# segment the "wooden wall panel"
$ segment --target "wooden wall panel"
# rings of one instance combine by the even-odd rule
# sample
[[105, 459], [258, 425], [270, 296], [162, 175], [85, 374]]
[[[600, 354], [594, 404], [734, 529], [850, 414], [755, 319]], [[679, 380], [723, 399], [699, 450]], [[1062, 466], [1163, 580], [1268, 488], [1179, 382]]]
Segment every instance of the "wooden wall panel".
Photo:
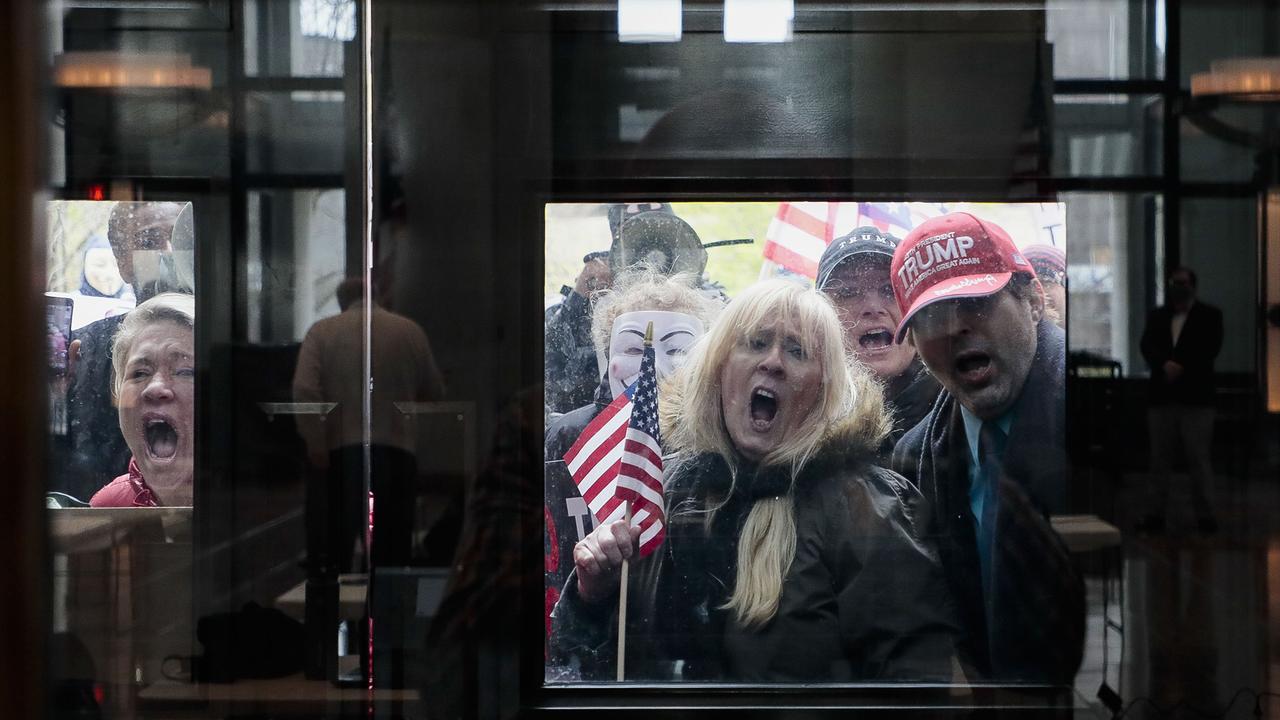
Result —
[[0, 593], [0, 617], [5, 619], [5, 631], [0, 633], [0, 704], [6, 717], [39, 718], [44, 716], [45, 661], [47, 574], [43, 502], [44, 477], [42, 463], [45, 434], [45, 384], [42, 371], [43, 348], [43, 259], [35, 255], [35, 190], [40, 187], [38, 118], [41, 105], [38, 57], [39, 9], [37, 0], [8, 0], [0, 4], [0, 96], [6, 109], [0, 113], [0, 309], [6, 350], [0, 353], [0, 455], [5, 477], [5, 518], [0, 524], [0, 547], [6, 548], [5, 591]]

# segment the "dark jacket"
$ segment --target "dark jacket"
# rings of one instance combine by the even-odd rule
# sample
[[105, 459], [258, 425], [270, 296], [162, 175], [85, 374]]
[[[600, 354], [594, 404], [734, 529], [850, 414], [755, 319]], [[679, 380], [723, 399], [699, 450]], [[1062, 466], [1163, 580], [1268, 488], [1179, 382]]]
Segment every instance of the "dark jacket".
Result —
[[942, 391], [929, 415], [903, 437], [893, 452], [893, 468], [918, 484], [929, 506], [926, 534], [935, 540], [962, 626], [961, 658], [976, 680], [1070, 685], [1082, 658], [1085, 608], [1083, 583], [1064, 543], [1048, 523], [1049, 512], [1064, 512], [1068, 499], [1065, 445], [1065, 341], [1062, 331], [1045, 319], [1037, 326], [1037, 352], [1015, 405], [997, 487], [996, 548], [992, 561], [993, 590], [990, 598], [984, 598], [969, 491], [969, 453], [960, 408], [951, 393]]
[[120, 430], [118, 412], [112, 401], [111, 386], [114, 374], [111, 350], [113, 339], [127, 315], [121, 314], [93, 322], [72, 334], [72, 340], [80, 340], [79, 358], [68, 394], [68, 431], [65, 440], [66, 450], [51, 455], [51, 490], [60, 490], [84, 501], [127, 469], [132, 455]]
[[[1223, 337], [1223, 322], [1221, 310], [1196, 300], [1190, 308], [1177, 345], [1173, 344], [1171, 324], [1174, 312], [1169, 306], [1162, 306], [1152, 311], [1147, 318], [1140, 344], [1142, 354], [1150, 369], [1149, 401], [1154, 404], [1211, 404], [1214, 399], [1214, 362], [1221, 349]], [[1169, 381], [1166, 377], [1163, 365], [1168, 359], [1183, 365], [1183, 373], [1175, 380]]]
[[548, 617], [573, 566], [572, 553], [574, 545], [594, 529], [596, 523], [563, 460], [565, 454], [579, 438], [586, 427], [611, 401], [607, 376], [598, 388], [595, 402], [558, 417], [547, 429], [544, 441], [544, 573], [546, 608]]
[[[785, 491], [786, 473], [769, 468], [741, 477], [731, 491], [730, 467], [716, 454], [671, 459], [666, 474], [668, 537], [658, 552], [632, 565], [628, 608], [627, 679], [765, 682], [944, 681], [951, 679], [955, 626], [934, 552], [916, 538], [912, 515], [920, 499], [917, 491], [895, 473], [870, 464], [870, 443], [837, 430], [797, 480], [795, 490], [796, 554], [784, 582], [778, 612], [763, 628], [743, 629], [723, 607], [736, 583], [737, 539], [755, 499]], [[617, 601], [588, 606], [577, 597], [575, 576], [570, 576], [553, 617], [551, 662], [580, 666], [584, 679], [613, 679]]]
[[590, 403], [601, 376], [592, 337], [592, 307], [589, 300], [576, 292], [571, 292], [558, 304], [545, 312], [544, 342], [545, 402], [551, 413], [563, 413]]
[[894, 444], [909, 430], [920, 422], [930, 411], [941, 389], [940, 385], [916, 356], [905, 371], [892, 379], [885, 386], [885, 403], [892, 416], [893, 425], [888, 439], [887, 451], [882, 455], [887, 463]]

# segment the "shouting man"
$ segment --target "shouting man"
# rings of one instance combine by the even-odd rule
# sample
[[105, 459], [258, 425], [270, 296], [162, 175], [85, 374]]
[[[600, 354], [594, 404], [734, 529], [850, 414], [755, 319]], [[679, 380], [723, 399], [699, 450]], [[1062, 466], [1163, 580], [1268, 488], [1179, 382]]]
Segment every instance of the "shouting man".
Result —
[[1064, 511], [1067, 501], [1064, 425], [1065, 342], [1063, 332], [1045, 317], [1045, 296], [1033, 268], [1001, 227], [966, 213], [953, 213], [923, 222], [895, 249], [890, 276], [902, 318], [896, 330], [896, 341], [910, 340], [943, 389], [926, 418], [903, 436], [893, 452], [893, 468], [916, 482], [931, 506], [925, 531], [935, 538], [962, 627], [959, 649], [965, 670], [974, 680], [1069, 685], [1081, 660], [1084, 625], [1083, 585], [1061, 540], [1048, 523], [1048, 513]]

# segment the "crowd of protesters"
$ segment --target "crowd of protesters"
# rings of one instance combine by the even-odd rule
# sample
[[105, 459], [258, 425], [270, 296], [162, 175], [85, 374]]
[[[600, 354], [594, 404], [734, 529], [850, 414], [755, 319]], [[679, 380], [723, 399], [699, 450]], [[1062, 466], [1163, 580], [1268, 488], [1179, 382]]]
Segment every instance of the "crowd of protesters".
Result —
[[[613, 679], [618, 668], [618, 593], [624, 561], [629, 563], [631, 610], [626, 619], [628, 680], [999, 682], [1058, 688], [1070, 685], [1083, 655], [1085, 608], [1083, 580], [1048, 517], [1066, 510], [1064, 296], [1066, 258], [1052, 248], [1023, 251], [999, 225], [964, 212], [926, 220], [900, 240], [874, 227], [861, 227], [829, 244], [819, 264], [815, 289], [789, 280], [760, 281], [731, 299], [699, 302], [702, 264], [679, 276], [668, 260], [681, 251], [649, 252], [663, 262], [638, 267], [600, 256], [588, 258], [575, 286], [548, 315], [545, 467], [549, 678]], [[658, 372], [667, 528], [662, 547], [641, 557], [638, 528], [619, 514], [601, 519], [564, 469], [566, 452], [595, 417], [635, 379], [640, 331], [618, 323], [667, 315], [689, 326], [675, 361]], [[590, 384], [594, 396], [575, 396], [576, 410], [562, 403], [565, 387]], [[568, 359], [578, 359], [582, 379], [568, 381]], [[665, 205], [635, 214], [671, 213]]]

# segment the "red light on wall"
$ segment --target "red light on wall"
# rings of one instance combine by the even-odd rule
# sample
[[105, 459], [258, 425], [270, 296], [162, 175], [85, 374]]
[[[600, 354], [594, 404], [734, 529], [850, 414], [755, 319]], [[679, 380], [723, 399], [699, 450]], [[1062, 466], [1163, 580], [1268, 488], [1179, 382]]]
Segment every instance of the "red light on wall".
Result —
[[89, 200], [100, 201], [105, 199], [105, 187], [101, 184], [91, 184], [87, 190], [87, 196]]

